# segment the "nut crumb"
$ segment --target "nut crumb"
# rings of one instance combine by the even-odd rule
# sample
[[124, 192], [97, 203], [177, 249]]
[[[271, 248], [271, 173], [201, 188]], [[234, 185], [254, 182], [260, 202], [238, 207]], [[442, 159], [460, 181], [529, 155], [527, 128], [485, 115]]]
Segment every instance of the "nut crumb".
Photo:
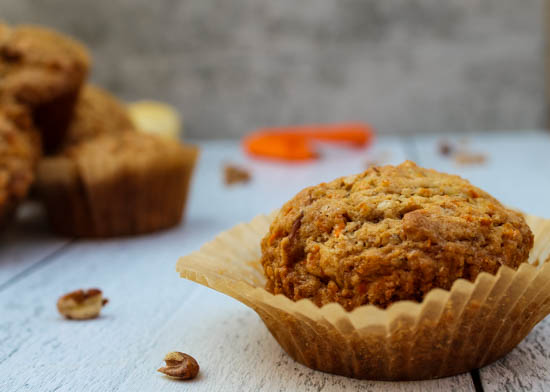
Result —
[[444, 156], [448, 156], [452, 154], [454, 151], [454, 147], [450, 142], [446, 141], [441, 141], [439, 144], [439, 153]]
[[488, 157], [485, 154], [473, 152], [469, 150], [466, 146], [470, 141], [467, 139], [461, 139], [459, 142], [460, 146], [457, 147], [456, 145], [446, 140], [439, 141], [438, 149], [439, 153], [443, 156], [452, 157], [457, 164], [462, 165], [477, 165], [485, 163]]
[[485, 154], [465, 151], [461, 151], [454, 154], [455, 163], [463, 165], [470, 165], [481, 164], [485, 163], [487, 158]]
[[232, 185], [238, 183], [246, 183], [250, 181], [251, 177], [249, 171], [243, 168], [229, 164], [224, 165], [224, 180], [226, 185]]
[[77, 290], [62, 296], [57, 302], [57, 306], [59, 313], [68, 319], [82, 320], [95, 318], [100, 315], [101, 308], [108, 303], [108, 299], [103, 298], [102, 291], [96, 288], [92, 288], [85, 291], [83, 290]]
[[165, 356], [164, 361], [166, 362], [166, 366], [158, 369], [158, 371], [168, 376], [184, 380], [196, 378], [200, 368], [197, 362], [194, 358], [187, 354], [179, 352], [171, 352]]

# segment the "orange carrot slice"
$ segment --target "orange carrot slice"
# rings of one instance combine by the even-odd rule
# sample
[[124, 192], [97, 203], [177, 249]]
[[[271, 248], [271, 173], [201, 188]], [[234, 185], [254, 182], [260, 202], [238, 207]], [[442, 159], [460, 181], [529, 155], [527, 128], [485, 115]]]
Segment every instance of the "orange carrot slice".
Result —
[[251, 155], [288, 160], [305, 160], [317, 157], [316, 153], [312, 148], [310, 144], [310, 140], [316, 140], [328, 142], [341, 142], [348, 143], [354, 146], [364, 146], [372, 141], [374, 133], [372, 128], [364, 124], [356, 123], [350, 123], [348, 124], [320, 125], [306, 125], [282, 127], [266, 128], [255, 131], [243, 140], [244, 149]]
[[304, 160], [311, 159], [316, 157], [316, 153], [310, 148], [309, 144], [305, 138], [301, 136], [291, 135], [282, 135], [258, 133], [249, 136], [244, 140], [245, 150], [249, 153], [253, 155], [271, 158], [275, 158], [293, 160]]

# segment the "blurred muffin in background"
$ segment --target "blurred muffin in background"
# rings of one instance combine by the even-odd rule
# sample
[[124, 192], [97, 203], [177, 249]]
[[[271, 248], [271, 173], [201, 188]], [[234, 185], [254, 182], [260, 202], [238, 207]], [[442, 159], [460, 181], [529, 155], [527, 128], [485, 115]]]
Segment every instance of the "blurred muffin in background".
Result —
[[45, 202], [52, 228], [61, 235], [83, 237], [105, 237], [140, 234], [167, 228], [179, 223], [183, 213], [191, 177], [198, 153], [196, 148], [157, 136], [129, 131], [115, 134], [104, 134], [77, 144], [64, 150], [62, 154], [41, 160], [38, 170], [38, 188]]
[[38, 164], [37, 181], [38, 194], [43, 198], [54, 231], [69, 236], [104, 237], [145, 233], [173, 226], [181, 220], [189, 183], [198, 151], [195, 147], [181, 145], [175, 138], [179, 135], [180, 119], [174, 108], [158, 103], [138, 108], [139, 125], [154, 135], [135, 132], [138, 127], [134, 122], [127, 107], [108, 92], [96, 86], [84, 84], [89, 70], [90, 58], [84, 46], [69, 37], [43, 27], [22, 25], [13, 27], [0, 23], [0, 154], [0, 219], [11, 214], [18, 202], [26, 196], [34, 178], [36, 163], [41, 155], [40, 132], [45, 155]]
[[5, 104], [0, 106], [0, 226], [3, 226], [13, 213], [17, 205], [25, 198], [34, 179], [35, 167], [41, 152], [39, 134], [34, 128], [30, 114], [23, 106]]
[[28, 106], [31, 110], [36, 127], [41, 131], [45, 152], [52, 152], [59, 146], [67, 130], [80, 89], [87, 76], [90, 64], [90, 58], [85, 47], [73, 39], [47, 28], [28, 25], [20, 25], [12, 27], [0, 23], [0, 103], [10, 101]]
[[72, 120], [69, 125], [67, 134], [62, 143], [62, 150], [76, 144], [104, 134], [114, 134], [135, 129], [132, 121], [129, 116], [126, 106], [115, 97], [105, 90], [96, 86], [87, 83], [82, 89], [76, 105]]

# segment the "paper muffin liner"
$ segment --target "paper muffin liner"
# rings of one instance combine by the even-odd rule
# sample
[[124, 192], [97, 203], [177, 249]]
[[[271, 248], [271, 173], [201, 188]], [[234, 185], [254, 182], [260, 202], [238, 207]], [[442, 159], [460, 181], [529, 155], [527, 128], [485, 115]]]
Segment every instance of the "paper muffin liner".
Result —
[[422, 302], [399, 301], [384, 310], [367, 304], [348, 312], [337, 303], [318, 307], [308, 299], [295, 302], [282, 295], [274, 295], [264, 290], [265, 279], [260, 261], [261, 254], [260, 241], [268, 230], [273, 215], [259, 215], [247, 224], [240, 224], [221, 234], [197, 251], [180, 259], [177, 264], [177, 270], [183, 278], [189, 279], [235, 298], [257, 312], [271, 333], [286, 352], [297, 361], [313, 369], [355, 378], [378, 380], [417, 380], [444, 377], [463, 373], [486, 365], [508, 354], [550, 311], [550, 261], [550, 221], [534, 216], [525, 217], [535, 236], [535, 243], [528, 262], [521, 265], [517, 271], [507, 267], [501, 267], [496, 275], [481, 273], [473, 283], [463, 279], [456, 280], [450, 290], [434, 289], [428, 293]]
[[38, 171], [38, 189], [45, 202], [50, 222], [54, 230], [63, 235], [85, 237], [106, 237], [146, 233], [174, 226], [181, 220], [185, 207], [194, 166], [198, 155], [198, 147], [185, 145], [181, 149], [181, 154], [177, 156], [167, 156], [163, 159], [152, 161], [136, 156], [132, 162], [125, 164], [99, 156], [73, 160], [66, 157], [57, 157], [45, 159], [40, 163]]

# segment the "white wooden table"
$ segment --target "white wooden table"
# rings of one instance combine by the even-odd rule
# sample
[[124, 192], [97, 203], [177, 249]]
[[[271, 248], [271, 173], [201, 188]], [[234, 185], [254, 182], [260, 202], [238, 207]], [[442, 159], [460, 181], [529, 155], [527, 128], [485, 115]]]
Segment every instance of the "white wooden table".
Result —
[[[507, 204], [541, 216], [550, 217], [550, 135], [539, 132], [523, 132], [469, 135], [469, 149], [488, 154], [488, 163], [478, 166], [459, 166], [438, 153], [439, 137], [380, 138], [371, 149], [360, 151], [340, 149], [327, 151], [323, 159], [315, 163], [288, 165], [253, 161], [243, 156], [236, 142], [202, 142], [202, 156], [196, 172], [185, 222], [175, 229], [148, 236], [104, 241], [88, 241], [57, 238], [49, 234], [40, 210], [31, 205], [24, 206], [19, 224], [2, 235], [0, 249], [0, 392], [28, 391], [267, 391], [292, 390], [315, 391], [409, 391], [454, 390], [459, 391], [550, 390], [550, 317], [543, 321], [509, 356], [477, 372], [433, 381], [398, 383], [362, 381], [316, 372], [296, 363], [282, 351], [255, 313], [233, 299], [178, 277], [174, 267], [178, 257], [194, 250], [224, 229], [278, 207], [304, 186], [363, 170], [368, 159], [381, 159], [387, 163], [397, 163], [410, 158], [421, 165], [463, 175]], [[82, 322], [64, 320], [56, 313], [56, 299], [65, 292], [88, 287], [100, 287], [111, 301], [99, 319]], [[201, 365], [200, 377], [190, 382], [173, 381], [156, 372], [165, 353], [176, 350], [192, 354]], [[252, 170], [252, 183], [227, 188], [222, 184], [221, 167], [224, 162], [241, 163]]]

